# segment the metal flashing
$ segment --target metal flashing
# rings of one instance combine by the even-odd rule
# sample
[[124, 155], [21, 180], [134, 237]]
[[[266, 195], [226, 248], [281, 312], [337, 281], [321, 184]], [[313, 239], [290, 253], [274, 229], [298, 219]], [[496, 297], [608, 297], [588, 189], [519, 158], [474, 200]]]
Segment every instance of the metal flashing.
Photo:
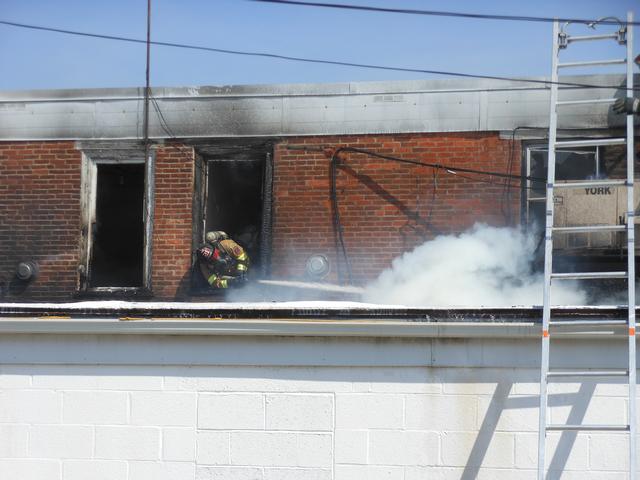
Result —
[[112, 334], [196, 335], [257, 336], [381, 337], [442, 338], [531, 338], [539, 336], [539, 327], [531, 322], [490, 323], [442, 322], [427, 322], [344, 320], [237, 320], [207, 319], [200, 320], [188, 319], [144, 319], [128, 317], [106, 319], [102, 318], [70, 319], [24, 318], [0, 318], [0, 335], [11, 334]]
[[[549, 90], [539, 84], [528, 85], [518, 82], [504, 82], [493, 80], [429, 80], [323, 84], [224, 86], [154, 88], [150, 122], [150, 137], [155, 140], [170, 138], [255, 138], [312, 135], [384, 134], [429, 132], [508, 131], [520, 126], [547, 128]], [[134, 140], [142, 137], [142, 110], [143, 88], [116, 88], [0, 92], [0, 141], [57, 140]], [[624, 120], [610, 114], [610, 104], [602, 103], [594, 105], [573, 105], [562, 128], [608, 128], [621, 126]], [[609, 99], [614, 97], [624, 78], [618, 75], [569, 76], [566, 81], [611, 86], [611, 88], [589, 89], [566, 88], [568, 100]]]

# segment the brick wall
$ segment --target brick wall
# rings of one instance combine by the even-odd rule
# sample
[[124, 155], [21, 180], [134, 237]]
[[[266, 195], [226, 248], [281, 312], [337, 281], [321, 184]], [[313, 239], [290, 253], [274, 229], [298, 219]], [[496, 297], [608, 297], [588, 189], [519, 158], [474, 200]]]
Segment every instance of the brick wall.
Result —
[[[361, 154], [343, 153], [337, 177], [337, 196], [345, 243], [356, 284], [375, 278], [398, 255], [441, 233], [455, 233], [463, 231], [478, 221], [495, 225], [515, 224], [519, 217], [519, 188], [512, 188], [508, 196], [501, 179], [470, 174], [452, 175], [444, 171], [372, 158]], [[282, 275], [302, 275], [308, 254], [325, 253], [335, 266], [335, 240], [330, 197], [329, 160], [320, 152], [286, 149], [290, 145], [312, 148], [350, 146], [411, 160], [490, 171], [520, 173], [520, 147], [517, 143], [511, 152], [511, 141], [500, 139], [497, 133], [473, 133], [378, 135], [289, 139], [277, 145], [275, 155], [273, 253], [273, 272]], [[333, 280], [338, 271], [334, 267]]]
[[[513, 188], [509, 199], [500, 180], [483, 178], [497, 183], [482, 183], [475, 175], [456, 176], [424, 167], [396, 163], [352, 153], [343, 153], [337, 176], [337, 196], [346, 249], [353, 269], [355, 283], [362, 283], [376, 277], [398, 255], [441, 233], [461, 232], [478, 221], [499, 225], [515, 222], [518, 218], [519, 191]], [[302, 276], [306, 258], [315, 252], [329, 256], [334, 268], [330, 280], [337, 280], [336, 248], [329, 188], [330, 163], [323, 153], [287, 149], [288, 145], [318, 147], [353, 146], [403, 158], [484, 170], [507, 171], [511, 160], [511, 173], [519, 173], [519, 145], [514, 146], [512, 159], [511, 142], [500, 139], [496, 133], [452, 133], [293, 138], [276, 143], [274, 165], [274, 204], [272, 270], [275, 275]], [[24, 292], [14, 291], [13, 299], [69, 299], [76, 290], [80, 234], [80, 190], [81, 154], [71, 142], [27, 142], [0, 144], [0, 220], [0, 273], [3, 284], [11, 279], [18, 261], [36, 259], [41, 267], [40, 276]], [[187, 292], [191, 259], [192, 213], [194, 186], [194, 150], [181, 144], [166, 144], [157, 148], [152, 273], [153, 294], [158, 299], [173, 299]]]
[[191, 262], [192, 222], [192, 204], [194, 192], [194, 153], [192, 148], [176, 144], [170, 144], [156, 150], [155, 201], [155, 216], [153, 242], [152, 285], [154, 296], [158, 298], [171, 299], [184, 293], [188, 287]]
[[[77, 283], [81, 236], [81, 152], [76, 149], [73, 142], [18, 142], [0, 144], [0, 260], [0, 279], [6, 300], [57, 300], [70, 299], [77, 291]], [[154, 295], [160, 298], [174, 298], [180, 288], [185, 285], [190, 265], [193, 185], [193, 149], [178, 145], [167, 145], [157, 149], [153, 271]], [[36, 260], [41, 269], [35, 281], [26, 285], [13, 279], [17, 264], [26, 260]]]
[[[4, 291], [10, 299], [25, 298], [39, 298], [55, 299], [66, 298], [76, 290], [80, 230], [80, 201], [81, 153], [74, 148], [73, 142], [9, 142], [0, 144], [0, 279]], [[17, 264], [26, 260], [35, 260], [39, 264], [40, 270], [36, 280], [27, 286], [13, 280]]]

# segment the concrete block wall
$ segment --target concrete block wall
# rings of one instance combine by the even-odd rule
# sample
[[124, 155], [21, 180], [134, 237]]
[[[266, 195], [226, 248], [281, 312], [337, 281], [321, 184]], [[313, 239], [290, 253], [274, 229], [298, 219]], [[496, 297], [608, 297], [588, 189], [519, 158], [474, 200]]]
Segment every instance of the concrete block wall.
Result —
[[[448, 479], [534, 479], [537, 453], [538, 369], [530, 368], [407, 366], [305, 366], [261, 365], [136, 365], [132, 358], [132, 364], [102, 365], [1, 364], [0, 371], [0, 478], [50, 480], [102, 479], [117, 480], [175, 479], [336, 480], [381, 479], [389, 480]], [[619, 434], [580, 434], [550, 435], [548, 446], [549, 478], [623, 480], [627, 463], [626, 436]], [[625, 423], [626, 387], [620, 383], [585, 383], [551, 387], [550, 394], [551, 422]], [[384, 355], [385, 341], [379, 341], [378, 353]], [[349, 349], [349, 341], [339, 347]], [[256, 350], [262, 341], [255, 339]]]

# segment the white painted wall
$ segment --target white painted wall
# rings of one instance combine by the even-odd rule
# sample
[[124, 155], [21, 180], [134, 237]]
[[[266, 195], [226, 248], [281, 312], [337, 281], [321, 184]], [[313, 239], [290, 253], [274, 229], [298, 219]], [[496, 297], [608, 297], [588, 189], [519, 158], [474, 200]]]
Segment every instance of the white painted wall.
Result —
[[[538, 341], [534, 339], [400, 339], [130, 335], [7, 335], [0, 335], [0, 478], [30, 480], [161, 480], [165, 479], [302, 480], [534, 479], [537, 451], [538, 391]], [[616, 480], [626, 478], [627, 451], [625, 435], [596, 433], [550, 435], [548, 454], [552, 478], [583, 479]], [[584, 383], [550, 388], [551, 422], [625, 423], [626, 387], [623, 379], [604, 384]], [[577, 344], [566, 357], [551, 359], [564, 365], [590, 363], [601, 368], [625, 361], [623, 343]]]

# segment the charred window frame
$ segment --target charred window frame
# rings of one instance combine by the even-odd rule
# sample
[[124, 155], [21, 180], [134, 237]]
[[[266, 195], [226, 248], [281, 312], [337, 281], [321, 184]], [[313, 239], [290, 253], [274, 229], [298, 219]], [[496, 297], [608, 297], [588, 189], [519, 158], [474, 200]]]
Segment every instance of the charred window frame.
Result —
[[[78, 293], [82, 296], [111, 296], [115, 295], [134, 296], [151, 296], [153, 217], [155, 187], [155, 153], [152, 149], [145, 160], [145, 151], [138, 144], [128, 143], [114, 145], [98, 142], [78, 143], [77, 147], [82, 151], [81, 194], [81, 212], [80, 259], [78, 269]], [[92, 263], [95, 259], [94, 253], [95, 227], [99, 189], [99, 171], [112, 172], [118, 169], [135, 173], [142, 190], [139, 194], [140, 202], [141, 234], [141, 251], [135, 252], [141, 256], [139, 281], [131, 282], [111, 282], [107, 280], [99, 282], [92, 281]], [[118, 283], [136, 283], [131, 285], [118, 285]], [[123, 238], [124, 243], [129, 239]]]
[[[216, 173], [223, 175], [236, 169], [254, 175], [260, 175], [259, 182], [256, 177], [243, 186], [259, 194], [260, 203], [258, 212], [254, 212], [253, 218], [258, 237], [257, 245], [249, 245], [249, 252], [253, 267], [249, 273], [263, 277], [270, 275], [271, 261], [273, 187], [273, 146], [270, 142], [262, 143], [227, 143], [202, 145], [196, 146], [196, 161], [194, 191], [192, 246], [194, 250], [204, 242], [204, 237], [208, 227], [226, 231], [244, 247], [248, 246], [233, 228], [229, 228], [229, 219], [222, 218], [222, 223], [213, 225], [211, 208], [221, 198], [215, 199]], [[195, 294], [201, 286], [195, 279], [198, 272], [194, 272], [191, 288]], [[218, 187], [234, 188], [233, 181], [230, 177], [228, 182], [222, 180], [224, 185], [218, 183]], [[235, 210], [233, 214], [244, 214], [239, 210]], [[229, 191], [221, 193], [223, 197]]]

